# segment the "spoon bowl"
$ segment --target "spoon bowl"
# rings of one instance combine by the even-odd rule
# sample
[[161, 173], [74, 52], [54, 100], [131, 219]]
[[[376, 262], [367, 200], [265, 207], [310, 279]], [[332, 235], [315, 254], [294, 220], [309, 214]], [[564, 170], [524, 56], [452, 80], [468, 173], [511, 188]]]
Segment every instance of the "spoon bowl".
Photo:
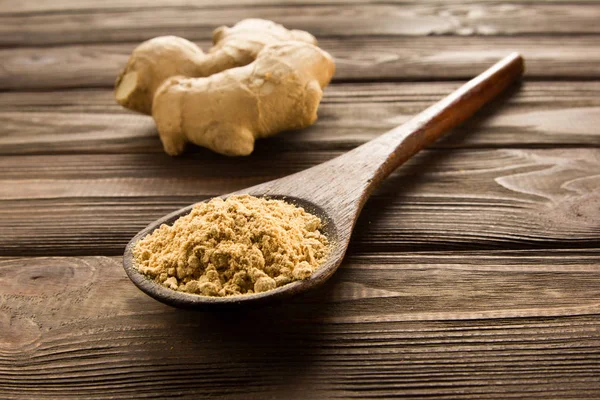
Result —
[[[124, 268], [128, 276], [137, 287], [150, 296], [166, 304], [180, 308], [226, 307], [244, 304], [259, 304], [281, 300], [322, 284], [333, 274], [341, 262], [347, 247], [349, 240], [340, 240], [337, 227], [336, 221], [330, 218], [323, 208], [305, 199], [278, 195], [268, 194], [268, 199], [279, 199], [303, 208], [308, 212], [321, 218], [323, 224], [321, 231], [327, 238], [330, 244], [330, 253], [325, 262], [307, 279], [293, 282], [269, 291], [238, 296], [218, 297], [202, 296], [173, 290], [163, 286], [138, 271], [135, 265], [133, 254], [133, 250], [137, 242], [164, 224], [171, 225], [179, 218], [190, 213], [194, 205], [186, 207], [155, 221], [137, 234], [127, 245], [124, 254]], [[219, 196], [224, 199], [234, 194], [251, 194], [257, 197], [264, 197], [251, 188], [245, 191], [233, 193], [229, 195]]]
[[331, 248], [326, 261], [307, 279], [296, 281], [266, 292], [226, 297], [211, 297], [181, 292], [166, 288], [138, 271], [134, 263], [133, 250], [137, 242], [164, 224], [171, 224], [180, 217], [190, 213], [193, 205], [174, 212], [152, 223], [136, 235], [127, 245], [124, 255], [124, 269], [133, 283], [145, 293], [162, 302], [179, 308], [212, 308], [272, 303], [306, 291], [320, 285], [332, 276], [341, 263], [348, 246], [353, 228], [364, 204], [372, 192], [389, 174], [419, 151], [468, 118], [522, 75], [525, 63], [519, 54], [513, 53], [502, 60], [437, 103], [428, 108], [404, 124], [336, 158], [301, 172], [220, 197], [226, 198], [232, 195], [243, 194], [285, 200], [321, 218], [324, 224], [322, 231], [328, 238]]

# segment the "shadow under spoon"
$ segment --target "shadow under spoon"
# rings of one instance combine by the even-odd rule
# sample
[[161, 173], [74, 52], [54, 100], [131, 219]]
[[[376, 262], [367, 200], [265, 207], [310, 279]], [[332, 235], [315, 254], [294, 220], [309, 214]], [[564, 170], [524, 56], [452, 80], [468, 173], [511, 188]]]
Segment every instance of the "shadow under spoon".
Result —
[[282, 286], [270, 291], [246, 295], [223, 297], [209, 297], [171, 290], [161, 285], [138, 271], [134, 264], [133, 249], [138, 241], [164, 224], [172, 224], [176, 219], [189, 213], [194, 205], [186, 207], [155, 221], [137, 234], [126, 247], [123, 261], [125, 271], [134, 284], [151, 297], [172, 306], [186, 308], [212, 308], [270, 303], [309, 290], [320, 285], [333, 275], [340, 264], [347, 249], [353, 228], [360, 212], [371, 193], [388, 175], [422, 149], [465, 120], [500, 93], [524, 73], [524, 59], [517, 53], [512, 53], [440, 101], [420, 113], [407, 122], [360, 146], [334, 159], [306, 170], [220, 197], [244, 193], [259, 197], [280, 198], [303, 208], [321, 218], [324, 223], [323, 232], [332, 244], [328, 258], [309, 278]]

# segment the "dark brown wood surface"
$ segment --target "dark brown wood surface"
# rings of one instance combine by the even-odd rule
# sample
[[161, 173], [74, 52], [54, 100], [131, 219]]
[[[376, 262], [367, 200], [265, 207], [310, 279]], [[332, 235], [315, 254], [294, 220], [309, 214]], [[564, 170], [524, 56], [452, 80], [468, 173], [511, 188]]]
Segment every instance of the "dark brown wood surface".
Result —
[[[0, 285], [0, 398], [284, 398], [600, 398], [600, 45], [600, 4], [595, 1], [400, 1], [181, 1], [36, 1], [0, 2]], [[244, 312], [211, 313], [174, 310], [145, 296], [125, 277], [120, 256], [128, 240], [141, 228], [158, 217], [193, 202], [297, 172], [339, 155], [407, 120], [510, 51], [521, 51], [528, 62], [525, 82], [393, 174], [367, 203], [350, 244], [349, 255], [331, 281], [315, 292], [281, 305]], [[241, 159], [225, 158], [197, 148], [176, 159], [164, 154], [150, 118], [123, 111], [112, 100], [111, 85], [132, 48], [141, 40], [161, 34], [182, 34], [207, 48], [213, 26], [252, 16], [273, 18], [294, 28], [310, 29], [336, 58], [338, 70], [334, 83], [326, 90], [317, 125], [259, 142], [254, 155]]]

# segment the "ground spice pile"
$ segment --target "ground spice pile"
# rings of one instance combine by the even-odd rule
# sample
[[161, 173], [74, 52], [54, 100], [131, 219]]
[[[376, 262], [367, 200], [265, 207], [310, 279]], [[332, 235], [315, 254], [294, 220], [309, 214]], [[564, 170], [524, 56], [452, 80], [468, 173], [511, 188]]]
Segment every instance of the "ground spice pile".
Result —
[[171, 226], [163, 225], [137, 243], [133, 252], [138, 270], [170, 289], [207, 296], [227, 296], [248, 294], [267, 291], [294, 281], [308, 278], [326, 258], [329, 248], [327, 239], [320, 231], [322, 223], [319, 218], [292, 204], [279, 200], [259, 198], [247, 195], [231, 196], [225, 200], [216, 198], [196, 206], [190, 214], [180, 218]]

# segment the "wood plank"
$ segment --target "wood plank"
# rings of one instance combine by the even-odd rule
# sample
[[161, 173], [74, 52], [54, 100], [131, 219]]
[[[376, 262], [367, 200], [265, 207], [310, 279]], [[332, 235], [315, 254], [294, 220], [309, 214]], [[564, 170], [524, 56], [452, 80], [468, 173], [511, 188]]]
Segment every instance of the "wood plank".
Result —
[[37, 12], [0, 15], [0, 46], [20, 46], [141, 41], [158, 35], [173, 34], [195, 40], [209, 39], [214, 28], [222, 24], [230, 25], [244, 18], [256, 17], [274, 20], [290, 28], [307, 30], [320, 38], [330, 37], [372, 35], [406, 35], [410, 36], [447, 35], [600, 34], [600, 26], [597, 22], [600, 17], [600, 9], [594, 4], [548, 3], [517, 4], [489, 4], [483, 3], [465, 4], [420, 4], [317, 5], [307, 5], [292, 7], [270, 6], [214, 8], [205, 8], [192, 6], [155, 8], [151, 7], [136, 7], [121, 9], [87, 10], [71, 11], [67, 13]]
[[[85, 10], [94, 11], [110, 9], [145, 8], [158, 8], [173, 7], [182, 8], [192, 6], [196, 8], [215, 8], [214, 0], [196, 0], [192, 3], [188, 0], [157, 0], [150, 2], [143, 0], [88, 0], [84, 2], [77, 0], [21, 0], [17, 2], [6, 2], [0, 3], [0, 14], [64, 12], [79, 10]], [[326, 0], [286, 0], [285, 5], [292, 6], [334, 4], [349, 4], [364, 5], [380, 3], [407, 5], [417, 5], [428, 4], [438, 6], [450, 3], [462, 5], [466, 4], [483, 6], [503, 4], [497, 0], [387, 0], [383, 1], [373, 0]], [[217, 7], [266, 6], [282, 5], [281, 1], [277, 0], [221, 0]], [[598, 0], [579, 0], [575, 1], [555, 0], [529, 0], [525, 3], [547, 3], [551, 2], [565, 4], [595, 4]]]
[[[163, 153], [152, 119], [120, 108], [113, 100], [112, 90], [76, 90], [58, 92], [0, 93], [0, 155], [18, 154], [140, 152]], [[438, 148], [509, 147], [546, 146], [598, 146], [600, 142], [598, 127], [600, 123], [600, 82], [528, 82], [484, 109], [443, 141], [434, 145]], [[317, 124], [305, 130], [286, 133], [257, 143], [257, 150], [276, 152], [296, 150], [343, 150], [355, 147], [406, 121], [459, 86], [457, 82], [447, 83], [406, 83], [340, 84], [332, 85], [326, 89]], [[188, 151], [206, 153], [191, 146]]]
[[[419, 39], [398, 37], [392, 38], [365, 37], [341, 39], [322, 39], [319, 44], [335, 57], [337, 65], [334, 81], [364, 81], [368, 80], [387, 81], [424, 80], [466, 80], [478, 74], [510, 52], [519, 51], [524, 55], [526, 62], [526, 79], [545, 79], [549, 78], [576, 79], [600, 78], [600, 40], [595, 37], [525, 37], [424, 37]], [[0, 90], [14, 90], [101, 87], [113, 87], [116, 76], [127, 60], [137, 43], [119, 44], [75, 45], [47, 48], [36, 47], [0, 49], [0, 57], [3, 61], [3, 67], [0, 71]], [[198, 44], [205, 49], [211, 48], [210, 42], [204, 40]]]
[[[350, 248], [354, 252], [460, 249], [590, 247], [600, 247], [600, 152], [596, 149], [519, 149], [428, 151], [421, 154], [390, 177], [368, 202], [360, 218]], [[341, 152], [274, 152], [264, 151], [247, 158], [228, 158], [204, 152], [174, 158], [161, 154], [14, 156], [0, 158], [0, 255], [121, 255], [127, 242], [148, 223], [174, 210], [203, 199], [234, 191], [305, 169], [336, 156]]]
[[320, 289], [282, 305], [240, 312], [206, 313], [174, 310], [147, 297], [130, 283], [123, 272], [120, 258], [84, 257], [7, 258], [0, 260], [0, 396], [4, 398], [64, 398], [72, 396], [91, 398], [221, 397], [245, 399], [295, 398], [299, 382], [311, 398], [357, 398], [434, 396], [438, 398], [593, 398], [599, 389], [600, 309], [600, 253], [597, 249], [586, 251], [451, 252], [357, 255], [349, 258], [331, 280]]

